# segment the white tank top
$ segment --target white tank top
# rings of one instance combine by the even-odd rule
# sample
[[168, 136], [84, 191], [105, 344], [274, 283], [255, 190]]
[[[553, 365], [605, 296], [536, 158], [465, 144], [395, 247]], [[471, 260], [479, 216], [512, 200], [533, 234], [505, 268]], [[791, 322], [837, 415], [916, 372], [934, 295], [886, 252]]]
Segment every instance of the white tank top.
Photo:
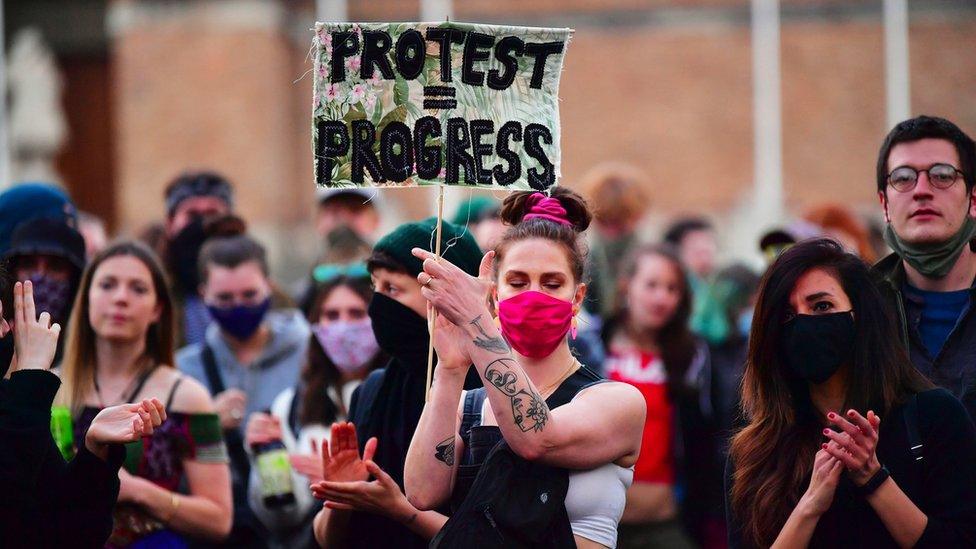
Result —
[[[627, 490], [633, 482], [634, 467], [625, 468], [613, 463], [609, 463], [590, 470], [570, 470], [568, 490], [565, 501], [565, 505], [573, 534], [614, 549], [617, 543], [617, 528], [625, 507]], [[481, 416], [485, 416], [487, 400], [482, 403]]]

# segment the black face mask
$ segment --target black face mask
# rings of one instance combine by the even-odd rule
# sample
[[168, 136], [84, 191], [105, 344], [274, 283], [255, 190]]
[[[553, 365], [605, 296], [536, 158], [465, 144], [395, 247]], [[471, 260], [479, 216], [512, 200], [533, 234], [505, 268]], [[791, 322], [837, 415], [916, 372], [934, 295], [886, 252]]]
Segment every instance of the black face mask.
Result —
[[368, 308], [368, 314], [372, 322], [373, 331], [380, 348], [388, 354], [398, 359], [412, 364], [421, 362], [425, 367], [429, 345], [429, 336], [426, 320], [410, 308], [387, 296], [379, 293], [374, 293]]
[[198, 267], [198, 259], [200, 251], [207, 237], [202, 218], [196, 217], [170, 240], [167, 247], [168, 263], [170, 271], [183, 295], [196, 295], [200, 282]]
[[794, 374], [804, 380], [817, 384], [825, 382], [844, 364], [849, 362], [853, 355], [855, 339], [855, 326], [851, 311], [818, 315], [797, 315], [786, 323], [783, 327], [780, 350], [787, 365]]

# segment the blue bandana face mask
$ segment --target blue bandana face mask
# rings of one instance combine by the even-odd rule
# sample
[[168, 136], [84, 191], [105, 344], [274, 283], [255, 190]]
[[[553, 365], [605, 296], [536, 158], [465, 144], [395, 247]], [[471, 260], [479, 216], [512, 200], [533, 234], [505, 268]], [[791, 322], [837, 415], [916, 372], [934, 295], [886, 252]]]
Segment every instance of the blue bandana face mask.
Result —
[[270, 296], [257, 305], [237, 305], [229, 307], [219, 307], [207, 304], [207, 308], [210, 313], [221, 329], [236, 339], [243, 341], [251, 337], [262, 323], [271, 305], [271, 300]]

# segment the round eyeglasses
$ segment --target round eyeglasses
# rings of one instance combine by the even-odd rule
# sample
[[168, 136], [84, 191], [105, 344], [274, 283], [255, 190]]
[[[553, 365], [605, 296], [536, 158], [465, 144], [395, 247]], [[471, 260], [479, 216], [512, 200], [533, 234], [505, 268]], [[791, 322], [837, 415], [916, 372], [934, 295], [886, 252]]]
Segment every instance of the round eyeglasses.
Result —
[[930, 184], [937, 189], [947, 189], [954, 184], [962, 172], [952, 165], [941, 163], [936, 163], [926, 169], [918, 169], [908, 166], [901, 166], [892, 171], [888, 176], [888, 184], [898, 192], [907, 192], [913, 190], [917, 183], [919, 174], [923, 172], [927, 173]]

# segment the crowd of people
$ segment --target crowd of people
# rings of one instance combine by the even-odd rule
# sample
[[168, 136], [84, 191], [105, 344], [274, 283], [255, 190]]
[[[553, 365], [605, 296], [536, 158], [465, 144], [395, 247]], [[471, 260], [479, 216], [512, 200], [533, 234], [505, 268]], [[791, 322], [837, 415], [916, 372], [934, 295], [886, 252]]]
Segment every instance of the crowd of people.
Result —
[[275, 278], [264, 247], [235, 209], [234, 186], [217, 172], [188, 172], [173, 179], [163, 197], [162, 219], [133, 238], [109, 239], [99, 218], [77, 211], [69, 196], [51, 184], [20, 184], [0, 193], [0, 255], [4, 259], [0, 329], [0, 483], [0, 528], [5, 546], [174, 548], [195, 547], [555, 547], [605, 548], [847, 547], [976, 547], [976, 144], [949, 120], [923, 116], [901, 122], [884, 138], [877, 161], [876, 189], [884, 224], [874, 224], [838, 204], [824, 203], [764, 235], [758, 245], [768, 263], [761, 273], [744, 262], [720, 263], [720, 230], [706, 216], [678, 218], [661, 232], [647, 230], [652, 201], [639, 171], [624, 165], [601, 165], [582, 178], [578, 191], [512, 192], [502, 201], [474, 195], [441, 225], [442, 252], [435, 256], [436, 218], [407, 222], [380, 236], [381, 213], [363, 188], [320, 189], [315, 224], [323, 251], [300, 281]]

